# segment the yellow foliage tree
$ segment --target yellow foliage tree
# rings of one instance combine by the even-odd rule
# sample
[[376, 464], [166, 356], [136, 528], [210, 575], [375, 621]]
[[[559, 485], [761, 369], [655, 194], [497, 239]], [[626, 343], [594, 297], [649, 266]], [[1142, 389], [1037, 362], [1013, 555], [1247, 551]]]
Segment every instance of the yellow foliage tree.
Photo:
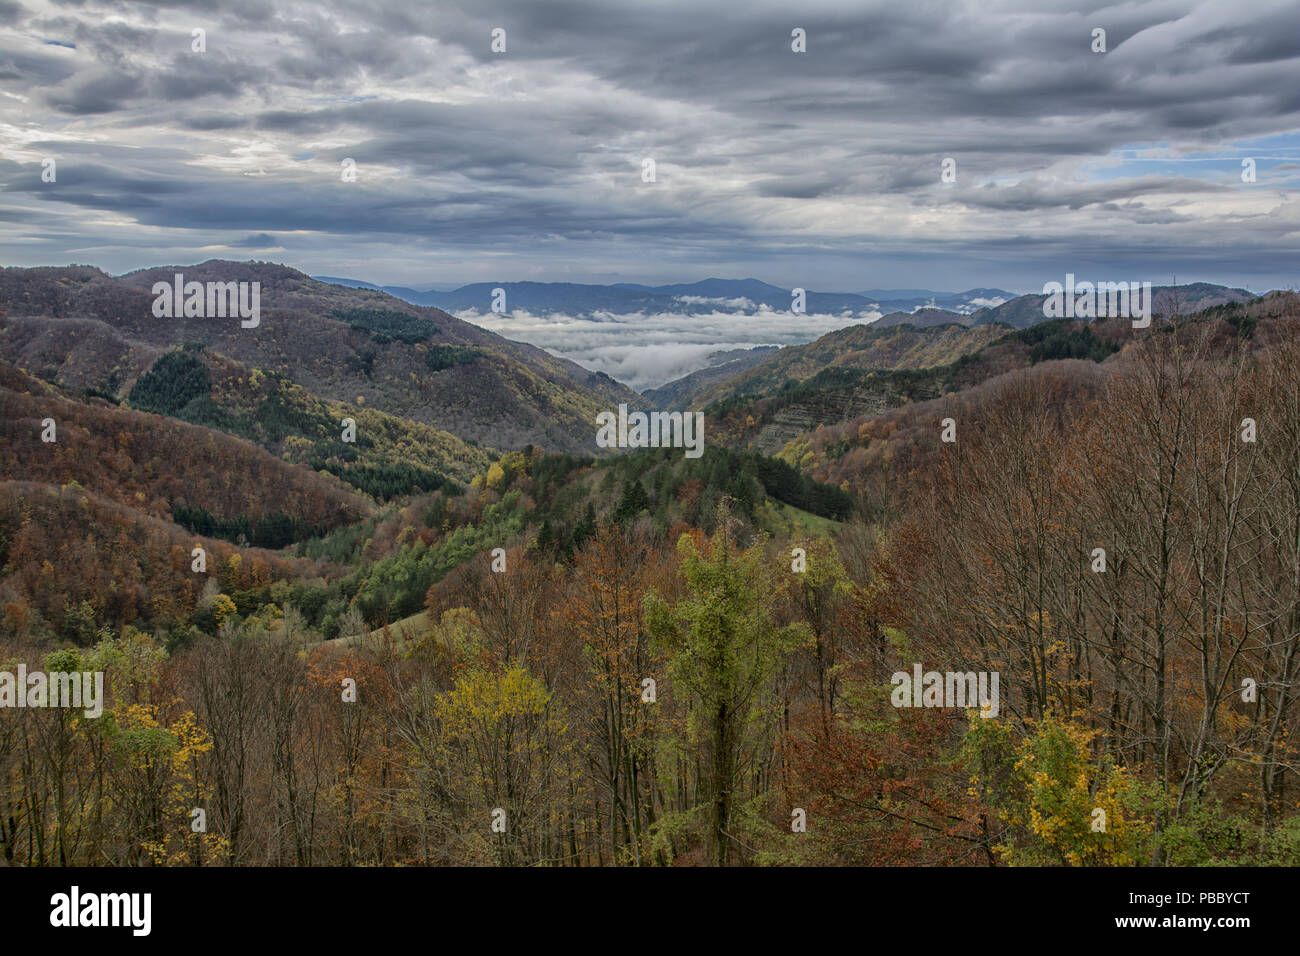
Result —
[[211, 603], [214, 619], [218, 627], [231, 615], [236, 613], [237, 608], [233, 600], [228, 596], [224, 594], [218, 594], [212, 599]]
[[[1132, 866], [1142, 863], [1152, 830], [1151, 822], [1136, 811], [1136, 783], [1124, 768], [1091, 760], [1090, 743], [1096, 732], [1050, 716], [1038, 723], [1031, 735], [1011, 745], [1005, 727], [981, 726], [994, 723], [972, 717], [968, 748], [973, 738], [983, 737], [982, 752], [986, 756], [997, 751], [1014, 761], [1008, 786], [994, 800], [1001, 818], [1011, 826], [1004, 843], [996, 848], [1004, 861], [1011, 865]], [[988, 784], [977, 776], [971, 782]]]
[[558, 826], [561, 798], [572, 781], [568, 727], [559, 704], [542, 683], [519, 664], [511, 664], [499, 669], [472, 669], [458, 678], [452, 690], [439, 696], [435, 709], [444, 735], [451, 779], [460, 780], [466, 802], [477, 807], [468, 822], [474, 830], [485, 830], [491, 813], [504, 810], [504, 830], [492, 834], [493, 854], [500, 864], [536, 863], [548, 836]]

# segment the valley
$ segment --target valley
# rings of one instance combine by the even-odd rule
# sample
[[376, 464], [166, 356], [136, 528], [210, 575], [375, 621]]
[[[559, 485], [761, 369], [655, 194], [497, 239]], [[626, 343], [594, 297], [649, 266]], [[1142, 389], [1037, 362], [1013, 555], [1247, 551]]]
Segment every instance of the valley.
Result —
[[[984, 814], [1000, 813], [1002, 863], [1045, 862], [1064, 854], [1110, 865], [1159, 849], [1170, 861], [1289, 861], [1295, 852], [1282, 833], [1263, 846], [1156, 832], [1135, 782], [1195, 774], [1202, 809], [1242, 822], [1275, 813], [1281, 780], [1261, 790], [1234, 764], [1195, 764], [1185, 755], [1215, 748], [1281, 753], [1296, 700], [1288, 684], [1265, 711], [1194, 693], [1189, 682], [1214, 648], [1217, 687], [1280, 666], [1298, 555], [1271, 516], [1300, 514], [1287, 477], [1299, 451], [1291, 376], [1300, 342], [1300, 298], [1191, 286], [1145, 329], [1125, 319], [1029, 321], [1019, 298], [969, 315], [920, 309], [913, 322], [852, 323], [799, 345], [718, 354], [718, 365], [640, 395], [606, 376], [377, 290], [329, 285], [283, 265], [212, 261], [183, 268], [187, 281], [258, 284], [260, 322], [153, 314], [151, 290], [174, 266], [113, 277], [86, 267], [0, 271], [0, 647], [26, 667], [54, 654], [64, 671], [104, 672], [116, 750], [100, 752], [89, 720], [72, 735], [86, 773], [148, 759], [140, 733], [207, 746], [202, 780], [165, 768], [211, 808], [211, 838], [185, 836], [180, 807], [159, 803], [146, 823], [119, 812], [83, 833], [63, 859], [249, 864], [527, 864], [567, 851], [573, 864], [847, 864], [903, 861], [959, 866]], [[1040, 831], [1025, 821], [1060, 804], [993, 784], [1042, 747], [1065, 748], [1071, 770], [1113, 790], [1132, 829], [1102, 844]], [[889, 703], [890, 677], [931, 667], [960, 681], [990, 678], [997, 698], [968, 726], [959, 705]], [[734, 765], [691, 768], [681, 756], [703, 745], [696, 720], [717, 699], [733, 700]], [[0, 848], [27, 863], [53, 860], [23, 836], [47, 824], [21, 803]], [[1127, 771], [1099, 759], [1084, 745], [1083, 726], [1134, 749]], [[822, 837], [783, 828], [783, 787], [795, 787]], [[1234, 589], [1211, 592], [1190, 568], [1211, 545]], [[722, 786], [739, 789], [723, 820], [700, 816], [696, 800]], [[1189, 615], [1199, 601], [1217, 602], [1219, 620], [1258, 621], [1257, 630], [1220, 630]], [[1215, 431], [1249, 412], [1265, 439], [1244, 447]], [[514, 822], [506, 838], [486, 840], [481, 818], [504, 800]], [[1152, 669], [1185, 690], [1177, 713], [1153, 696]], [[1090, 579], [1084, 559], [1100, 541], [1112, 555], [1113, 577]], [[80, 799], [118, 804], [149, 784], [120, 777], [109, 792]], [[233, 746], [259, 761], [256, 778], [238, 785]], [[1182, 518], [1165, 527], [1141, 502], [1163, 497]], [[1201, 527], [1184, 522], [1206, 495], [1224, 496]], [[1177, 746], [1156, 752], [1145, 743], [1156, 720]], [[1152, 587], [1165, 587], [1175, 602], [1154, 621]], [[982, 723], [1019, 733], [1016, 749], [987, 736]], [[516, 782], [508, 801], [487, 782], [507, 770]], [[42, 776], [9, 777], [27, 802]], [[528, 743], [494, 752], [509, 727]], [[1181, 456], [1172, 474], [1160, 456], [1171, 442]], [[653, 709], [638, 697], [648, 677], [656, 688]], [[1129, 644], [1115, 657], [1114, 614]], [[940, 441], [939, 421], [952, 421], [956, 442]], [[1176, 526], [1175, 554], [1155, 547]]]

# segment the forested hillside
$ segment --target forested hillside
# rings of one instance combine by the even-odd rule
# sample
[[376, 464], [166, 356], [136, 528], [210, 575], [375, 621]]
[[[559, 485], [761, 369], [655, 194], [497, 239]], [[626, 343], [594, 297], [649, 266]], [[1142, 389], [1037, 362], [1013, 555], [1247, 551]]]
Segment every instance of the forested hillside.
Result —
[[[136, 364], [113, 391], [40, 380], [80, 381], [75, 349], [24, 369], [0, 364], [0, 646], [9, 663], [106, 672], [106, 720], [39, 708], [7, 713], [0, 727], [0, 848], [16, 864], [825, 864], [1070, 865], [1300, 863], [1293, 724], [1300, 687], [1300, 398], [1300, 308], [1286, 293], [1135, 330], [1126, 322], [1048, 322], [1029, 329], [849, 329], [740, 373], [753, 387], [709, 408], [707, 451], [695, 460], [670, 447], [592, 458], [553, 448], [478, 449], [406, 417], [316, 395], [281, 372], [248, 367], [216, 347], [127, 348]], [[996, 717], [960, 706], [897, 707], [890, 676], [914, 669], [1000, 676]], [[92, 289], [122, 294], [120, 284], [88, 274], [26, 308], [105, 316]], [[424, 334], [386, 312], [352, 312], [346, 325], [393, 343]], [[446, 343], [431, 365], [473, 365], [480, 345]], [[765, 455], [752, 437], [779, 420], [795, 432]], [[353, 417], [365, 442], [338, 439], [340, 418]], [[189, 829], [191, 807], [207, 808], [207, 833]], [[853, 411], [874, 389], [881, 406]]]
[[[638, 396], [609, 379], [522, 343], [514, 343], [435, 309], [411, 305], [379, 291], [328, 285], [282, 265], [212, 260], [200, 264], [143, 270], [114, 278], [88, 266], [0, 270], [0, 356], [45, 379], [78, 388], [90, 388], [119, 397], [163, 352], [189, 344], [204, 344], [208, 351], [246, 367], [281, 375], [325, 401], [363, 406], [425, 424], [487, 447], [517, 449], [531, 442], [571, 451], [597, 449], [586, 437], [586, 424], [600, 408], [620, 402], [639, 404]], [[243, 327], [240, 318], [154, 317], [154, 283], [172, 283], [179, 272], [188, 283], [260, 283], [261, 319], [255, 327]]]

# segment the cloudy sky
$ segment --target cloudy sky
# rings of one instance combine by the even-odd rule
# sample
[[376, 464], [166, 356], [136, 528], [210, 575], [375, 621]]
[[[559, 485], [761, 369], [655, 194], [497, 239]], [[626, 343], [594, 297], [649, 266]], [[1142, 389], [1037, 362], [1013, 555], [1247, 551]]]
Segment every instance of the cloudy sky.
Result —
[[[1300, 284], [1300, 6], [1293, 2], [1056, 3], [1044, 0], [837, 2], [543, 0], [436, 2], [245, 0], [152, 3], [123, 0], [0, 0], [0, 261], [12, 265], [91, 263], [111, 272], [216, 257], [281, 261], [310, 272], [422, 287], [484, 281], [687, 282], [715, 274], [830, 291], [909, 287], [954, 290], [984, 285], [1031, 292], [1068, 272], [1099, 279], [1218, 281], [1259, 290]], [[941, 162], [956, 160], [956, 183], [941, 183]], [[793, 29], [806, 30], [807, 53], [791, 51]], [[506, 53], [491, 51], [493, 29], [505, 29]], [[1091, 52], [1095, 28], [1106, 30], [1106, 53]], [[1242, 182], [1242, 158], [1254, 159], [1256, 182]], [[356, 182], [342, 182], [343, 160], [356, 161]], [[192, 51], [194, 29], [206, 30], [206, 52]], [[654, 159], [656, 182], [642, 182], [643, 160]], [[45, 159], [55, 160], [55, 182], [41, 181]]]

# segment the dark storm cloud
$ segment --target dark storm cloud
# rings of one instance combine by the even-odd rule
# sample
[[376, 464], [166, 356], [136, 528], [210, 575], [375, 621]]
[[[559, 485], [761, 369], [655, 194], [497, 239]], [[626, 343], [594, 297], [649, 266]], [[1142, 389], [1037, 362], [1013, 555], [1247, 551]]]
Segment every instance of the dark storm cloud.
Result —
[[48, 104], [57, 111], [78, 116], [86, 114], [105, 113], [123, 108], [144, 91], [145, 85], [140, 77], [99, 68], [79, 75], [64, 88], [51, 92], [47, 98]]
[[[709, 273], [754, 274], [785, 285], [849, 289], [883, 285], [1032, 285], [1076, 255], [1127, 267], [1133, 255], [1158, 267], [1216, 256], [1225, 271], [1257, 276], [1300, 250], [1294, 171], [1300, 125], [1300, 13], [1289, 3], [1005, 3], [777, 3], [452, 0], [429, 5], [387, 0], [138, 3], [125, 0], [0, 0], [0, 175], [11, 213], [3, 242], [9, 261], [48, 261], [52, 251], [94, 250], [111, 270], [150, 265], [150, 250], [283, 248], [285, 260], [313, 271], [343, 274], [360, 256], [383, 267], [359, 277], [408, 284], [489, 278], [677, 280]], [[1255, 151], [1277, 158], [1249, 188], [1234, 180], [1236, 160]], [[1224, 157], [1217, 169], [1165, 166], [1192, 152]], [[58, 183], [41, 182], [40, 161], [58, 157]], [[944, 157], [957, 160], [957, 183], [939, 182]], [[491, 30], [507, 30], [508, 53], [490, 51]], [[1106, 29], [1107, 53], [1089, 50], [1094, 27]], [[789, 49], [795, 27], [807, 30], [807, 54]], [[206, 29], [207, 52], [190, 51], [195, 27]], [[655, 159], [657, 183], [640, 181], [646, 158]], [[356, 183], [339, 178], [347, 159], [357, 163]]]

